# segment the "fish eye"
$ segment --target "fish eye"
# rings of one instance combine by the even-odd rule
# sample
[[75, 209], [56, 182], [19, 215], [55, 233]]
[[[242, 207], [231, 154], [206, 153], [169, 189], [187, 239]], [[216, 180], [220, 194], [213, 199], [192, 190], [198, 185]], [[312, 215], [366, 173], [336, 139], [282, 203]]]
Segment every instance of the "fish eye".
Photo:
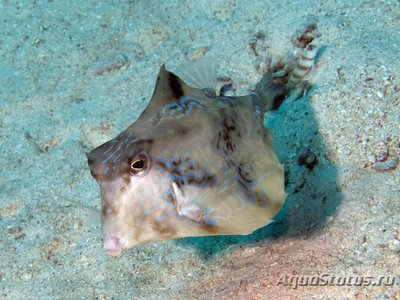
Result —
[[141, 159], [136, 161], [135, 161], [131, 164], [131, 168], [135, 170], [139, 170], [143, 169], [144, 165], [144, 161]]
[[130, 174], [133, 175], [144, 175], [145, 171], [148, 169], [149, 165], [149, 157], [147, 153], [142, 152], [134, 156], [130, 163]]

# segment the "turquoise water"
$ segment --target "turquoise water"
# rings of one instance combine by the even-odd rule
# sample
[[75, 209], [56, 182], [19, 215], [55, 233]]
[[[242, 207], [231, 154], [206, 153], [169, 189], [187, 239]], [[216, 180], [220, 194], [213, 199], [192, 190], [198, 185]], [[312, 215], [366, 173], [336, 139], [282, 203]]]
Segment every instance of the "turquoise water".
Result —
[[[0, 1], [0, 8], [0, 159], [2, 166], [0, 173], [0, 271], [1, 299], [278, 299], [341, 298], [368, 295], [373, 298], [394, 297], [398, 288], [399, 239], [398, 168], [380, 174], [370, 167], [387, 151], [390, 159], [398, 156], [399, 129], [398, 94], [400, 66], [395, 59], [399, 54], [398, 3], [387, 1], [355, 1], [351, 5], [346, 2], [288, 1], [281, 2], [225, 0], [204, 1]], [[152, 94], [159, 67], [166, 62], [172, 66], [193, 58], [212, 56], [219, 64], [218, 75], [233, 82], [237, 95], [246, 95], [269, 68], [293, 64], [306, 40], [326, 49], [308, 78], [315, 88], [302, 97], [289, 97], [279, 109], [266, 115], [265, 123], [274, 133], [274, 141], [280, 161], [285, 164], [287, 201], [273, 223], [250, 235], [191, 238], [140, 245], [115, 258], [106, 255], [102, 248], [100, 221], [100, 197], [98, 187], [88, 171], [85, 153], [116, 136], [136, 119], [146, 106]], [[277, 284], [282, 275], [308, 275], [325, 273], [340, 275], [374, 275], [397, 276], [395, 284], [375, 287], [326, 287], [310, 286], [297, 289]]]

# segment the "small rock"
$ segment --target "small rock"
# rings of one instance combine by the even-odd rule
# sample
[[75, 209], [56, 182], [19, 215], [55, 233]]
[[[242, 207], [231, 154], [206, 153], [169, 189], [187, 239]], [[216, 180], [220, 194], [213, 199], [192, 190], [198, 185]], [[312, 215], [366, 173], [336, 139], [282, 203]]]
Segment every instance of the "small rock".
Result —
[[5, 204], [6, 205], [0, 207], [0, 219], [13, 219], [22, 213], [24, 206], [22, 200], [18, 199], [14, 200], [9, 202], [11, 203]]
[[112, 127], [111, 125], [107, 124], [101, 124], [101, 126], [91, 126], [85, 125], [81, 126], [81, 138], [80, 136], [81, 142], [84, 147], [90, 150], [97, 146], [106, 141], [106, 137], [111, 135]]
[[234, 0], [202, 0], [201, 2], [204, 10], [209, 17], [214, 18], [221, 21], [226, 21], [231, 18], [234, 12], [236, 1]]
[[376, 94], [379, 99], [382, 99], [383, 97], [383, 93], [379, 91], [377, 91]]
[[95, 74], [99, 76], [101, 75], [105, 75], [113, 71], [118, 70], [123, 70], [127, 68], [129, 64], [127, 55], [123, 54], [111, 54], [104, 57], [99, 60], [96, 64], [94, 68], [95, 70]]
[[49, 151], [53, 149], [58, 146], [61, 141], [62, 140], [58, 137], [52, 136], [48, 137], [46, 133], [41, 132], [31, 133], [27, 131], [24, 136], [26, 140], [30, 143], [40, 152], [44, 153]]
[[193, 60], [195, 60], [203, 56], [209, 51], [209, 47], [205, 46], [207, 47], [204, 47], [200, 48], [193, 52], [192, 57]]
[[400, 241], [396, 239], [392, 239], [394, 240], [390, 240], [388, 244], [388, 248], [392, 251], [400, 251]]
[[145, 26], [133, 31], [127, 33], [124, 38], [124, 43], [127, 44], [133, 43], [137, 44], [139, 48], [140, 56], [147, 55], [153, 49], [158, 47], [166, 40], [167, 40], [170, 34], [166, 28], [161, 28], [147, 27]]
[[378, 162], [373, 165], [372, 168], [373, 169], [379, 172], [385, 172], [390, 171], [396, 169], [396, 168], [398, 164], [398, 158], [396, 157], [391, 157], [386, 160], [387, 161], [382, 162]]
[[376, 161], [375, 155], [371, 154], [370, 153], [367, 157], [368, 161], [373, 163], [377, 162]]
[[246, 248], [243, 252], [243, 257], [246, 258], [253, 256], [256, 254], [256, 248], [252, 247], [253, 248]]

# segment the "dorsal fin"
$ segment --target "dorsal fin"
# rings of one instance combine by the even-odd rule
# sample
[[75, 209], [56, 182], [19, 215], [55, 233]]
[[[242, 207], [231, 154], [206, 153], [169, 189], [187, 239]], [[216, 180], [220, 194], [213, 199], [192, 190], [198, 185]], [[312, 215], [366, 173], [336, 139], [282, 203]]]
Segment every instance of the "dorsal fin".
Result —
[[174, 73], [182, 80], [188, 85], [193, 88], [202, 89], [209, 89], [213, 90], [216, 88], [217, 80], [217, 66], [214, 60], [207, 58], [200, 58], [200, 59], [182, 64]]

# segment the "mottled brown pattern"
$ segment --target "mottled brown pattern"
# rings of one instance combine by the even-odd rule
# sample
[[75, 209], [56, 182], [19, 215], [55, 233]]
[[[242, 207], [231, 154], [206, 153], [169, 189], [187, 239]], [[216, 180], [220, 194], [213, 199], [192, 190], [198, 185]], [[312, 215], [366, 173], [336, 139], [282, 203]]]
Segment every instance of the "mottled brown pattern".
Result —
[[211, 225], [206, 222], [203, 218], [199, 223], [202, 229], [210, 234], [214, 234], [218, 233], [218, 229], [219, 229], [217, 225]]
[[237, 119], [237, 113], [233, 111], [230, 115], [225, 115], [222, 122], [220, 131], [218, 133], [217, 145], [217, 149], [222, 149], [225, 154], [235, 151], [236, 147], [236, 139], [241, 137], [240, 131], [236, 123]]
[[261, 207], [270, 207], [271, 203], [272, 204], [270, 200], [266, 194], [266, 193], [256, 190], [254, 192], [255, 197], [257, 201], [257, 205]]
[[175, 130], [177, 135], [183, 136], [187, 135], [190, 131], [190, 129], [186, 127], [182, 126], [178, 127]]
[[162, 168], [164, 171], [169, 171], [168, 167], [167, 166], [164, 162], [157, 160], [155, 160], [155, 164]]
[[[155, 164], [161, 168], [164, 171], [168, 172], [169, 174], [176, 175], [172, 181], [177, 184], [178, 187], [182, 189], [185, 184], [191, 185], [195, 185], [200, 187], [213, 186], [217, 183], [216, 176], [207, 171], [203, 168], [199, 166], [195, 167], [192, 163], [188, 166], [183, 167], [181, 157], [177, 160], [173, 160], [171, 163], [173, 167], [169, 168], [163, 161], [155, 159]], [[188, 172], [193, 170], [197, 178], [187, 176]], [[190, 159], [186, 158], [185, 163], [190, 162]]]
[[176, 232], [176, 231], [168, 222], [164, 222], [154, 221], [154, 217], [151, 222], [152, 229], [157, 232], [162, 236], [165, 238], [169, 238], [174, 236]]
[[251, 179], [250, 176], [249, 172], [244, 170], [244, 164], [245, 163], [241, 162], [238, 167], [238, 173], [242, 181], [243, 181], [249, 184], [253, 183], [252, 177]]
[[[115, 138], [90, 152], [87, 156], [91, 173], [100, 185], [102, 193], [102, 226], [105, 250], [112, 255], [119, 255], [122, 246], [126, 249], [141, 243], [180, 237], [226, 234], [247, 234], [269, 223], [284, 201], [283, 170], [273, 151], [272, 136], [263, 126], [263, 110], [268, 102], [282, 87], [272, 82], [272, 75], [264, 76], [253, 95], [238, 97], [218, 97], [209, 90], [192, 88], [183, 80], [161, 66], [155, 90], [147, 108], [132, 125]], [[266, 180], [266, 173], [273, 179], [272, 184]]]
[[119, 212], [113, 205], [108, 205], [106, 204], [102, 206], [102, 215], [105, 217], [117, 216]]
[[249, 170], [251, 166], [249, 161], [246, 166], [242, 161], [238, 166], [237, 165], [236, 171], [238, 174], [237, 180], [238, 180], [239, 187], [245, 196], [247, 200], [249, 200], [253, 202], [257, 202], [257, 200], [253, 186], [255, 182], [255, 180], [251, 175]]

